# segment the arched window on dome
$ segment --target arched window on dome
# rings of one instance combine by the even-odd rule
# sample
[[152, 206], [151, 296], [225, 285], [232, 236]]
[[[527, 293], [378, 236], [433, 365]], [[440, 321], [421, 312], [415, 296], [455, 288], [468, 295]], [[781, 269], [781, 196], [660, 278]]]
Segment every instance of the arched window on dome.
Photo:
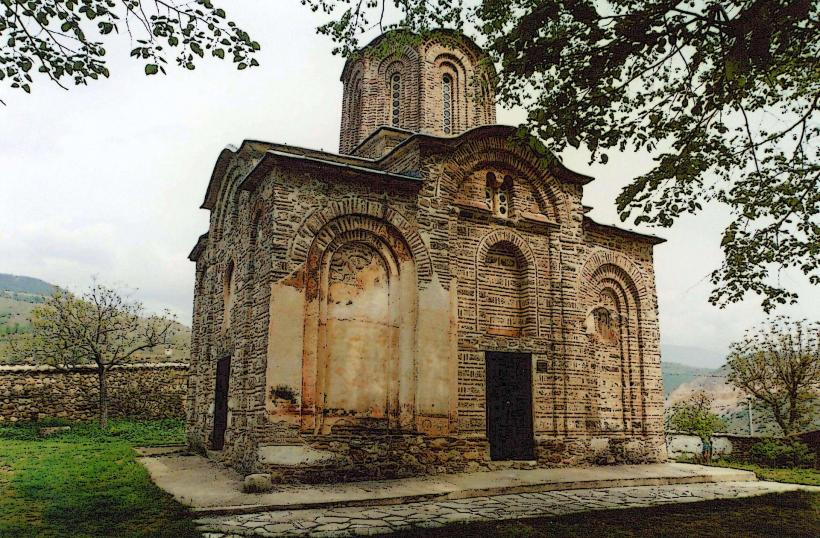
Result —
[[402, 77], [400, 73], [394, 73], [391, 77], [390, 83], [391, 105], [391, 126], [399, 128], [400, 124], [402, 90]]
[[453, 77], [449, 74], [444, 74], [442, 78], [442, 92], [443, 114], [443, 125], [442, 125], [444, 134], [452, 134], [453, 116]]
[[352, 134], [354, 139], [358, 141], [362, 119], [362, 78], [360, 74], [357, 74], [354, 78], [351, 84], [350, 103], [350, 118]]

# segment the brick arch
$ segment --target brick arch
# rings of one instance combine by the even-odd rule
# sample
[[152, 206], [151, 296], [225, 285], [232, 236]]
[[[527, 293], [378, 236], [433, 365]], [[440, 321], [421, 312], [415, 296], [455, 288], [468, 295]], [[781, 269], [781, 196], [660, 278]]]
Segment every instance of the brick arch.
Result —
[[549, 218], [560, 224], [566, 212], [566, 198], [559, 182], [535, 160], [528, 151], [523, 151], [511, 143], [507, 138], [497, 137], [483, 137], [466, 141], [445, 161], [442, 172], [438, 179], [437, 191], [454, 199], [458, 194], [464, 181], [477, 171], [485, 167], [492, 166], [508, 169], [520, 178], [529, 183], [538, 202]]
[[392, 95], [392, 86], [391, 77], [397, 73], [401, 75], [402, 84], [399, 121], [398, 127], [410, 130], [418, 130], [419, 116], [419, 95], [418, 88], [420, 84], [420, 58], [417, 51], [410, 46], [406, 46], [399, 54], [390, 55], [379, 63], [376, 70], [382, 93], [382, 97], [376, 100], [381, 116], [381, 123], [385, 125], [391, 125]]
[[300, 424], [301, 430], [327, 434], [333, 431], [333, 427], [357, 421], [343, 416], [326, 417], [325, 406], [329, 383], [334, 381], [326, 376], [327, 366], [335, 355], [327, 344], [334, 337], [329, 332], [330, 266], [335, 254], [352, 245], [362, 245], [371, 250], [384, 264], [387, 275], [388, 322], [385, 329], [389, 334], [383, 344], [388, 351], [385, 384], [386, 406], [384, 416], [371, 418], [383, 418], [392, 430], [412, 430], [415, 424], [415, 377], [400, 376], [400, 372], [416, 371], [416, 353], [414, 345], [418, 298], [417, 266], [409, 245], [396, 227], [382, 219], [358, 214], [344, 214], [328, 221], [314, 236], [304, 268], [305, 303], [304, 320], [305, 335], [302, 358], [302, 406]]
[[290, 243], [288, 251], [290, 261], [295, 265], [304, 264], [308, 259], [308, 255], [315, 241], [328, 241], [328, 230], [323, 230], [328, 224], [335, 221], [335, 226], [362, 227], [369, 228], [385, 224], [389, 225], [406, 244], [414, 260], [419, 279], [428, 280], [432, 278], [433, 269], [431, 257], [422, 239], [411, 223], [400, 213], [385, 204], [355, 197], [332, 203], [311, 213], [302, 223]]
[[475, 267], [475, 294], [474, 298], [476, 313], [475, 319], [477, 329], [481, 318], [481, 302], [479, 296], [479, 287], [481, 268], [491, 248], [497, 245], [506, 243], [511, 245], [521, 257], [525, 264], [525, 273], [527, 277], [527, 288], [526, 292], [530, 303], [528, 314], [532, 315], [535, 321], [534, 330], [534, 336], [540, 335], [540, 318], [538, 310], [538, 274], [535, 256], [528, 242], [514, 231], [505, 228], [491, 231], [481, 239], [477, 248], [474, 261]]
[[[643, 309], [650, 304], [650, 299], [646, 279], [640, 269], [624, 254], [600, 249], [596, 249], [587, 259], [579, 274], [580, 284], [579, 289], [584, 318], [588, 319], [596, 309], [601, 306], [601, 297], [608, 296], [613, 300], [618, 311], [620, 334], [619, 351], [622, 382], [622, 408], [624, 432], [636, 433], [635, 421], [640, 420], [640, 432], [646, 434], [646, 402], [643, 393], [645, 386], [644, 359], [644, 336], [646, 322]], [[591, 361], [595, 359], [596, 344], [591, 338], [588, 344]]]
[[390, 68], [396, 64], [399, 64], [406, 70], [417, 68], [420, 57], [416, 50], [410, 46], [406, 46], [401, 52], [400, 54], [392, 54], [381, 61], [378, 66], [378, 76], [383, 79], [390, 74]]
[[226, 228], [228, 219], [234, 216], [239, 211], [238, 200], [238, 188], [243, 170], [243, 166], [235, 165], [226, 174], [221, 183], [215, 206], [216, 210], [214, 217], [215, 229], [213, 240], [217, 241], [221, 239]]
[[464, 48], [453, 45], [447, 45], [434, 41], [429, 41], [424, 48], [423, 53], [425, 61], [437, 67], [443, 62], [448, 61], [457, 65], [466, 73], [472, 70], [477, 62], [477, 57], [467, 52]]
[[579, 274], [582, 301], [591, 302], [597, 295], [596, 287], [605, 279], [614, 282], [618, 282], [623, 292], [633, 297], [637, 307], [641, 304], [648, 304], [648, 290], [645, 278], [642, 271], [625, 254], [601, 249], [596, 249], [586, 260]]

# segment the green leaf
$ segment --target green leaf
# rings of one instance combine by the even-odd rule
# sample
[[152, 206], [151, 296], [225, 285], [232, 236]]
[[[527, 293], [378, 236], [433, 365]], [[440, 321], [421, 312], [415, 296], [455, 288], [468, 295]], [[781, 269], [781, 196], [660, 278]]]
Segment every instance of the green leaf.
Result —
[[145, 74], [148, 75], [152, 75], [157, 74], [159, 69], [158, 65], [154, 64], [146, 64], [145, 67]]

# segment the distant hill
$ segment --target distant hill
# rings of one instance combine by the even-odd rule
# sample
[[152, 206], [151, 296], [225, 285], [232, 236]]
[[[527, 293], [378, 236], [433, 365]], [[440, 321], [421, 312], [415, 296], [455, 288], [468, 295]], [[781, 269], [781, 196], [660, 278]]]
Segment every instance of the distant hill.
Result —
[[43, 280], [31, 277], [0, 273], [0, 363], [6, 350], [7, 338], [12, 335], [29, 332], [30, 328], [29, 317], [32, 310], [39, 304], [43, 303], [58, 287]]
[[[726, 425], [722, 432], [738, 435], [748, 435], [748, 405], [745, 395], [728, 382], [728, 366], [715, 369], [705, 369], [698, 373], [696, 369], [672, 363], [663, 364], [664, 379], [678, 367], [682, 367], [684, 375], [671, 377], [690, 378], [685, 382], [664, 387], [666, 410], [670, 409], [674, 404], [686, 401], [692, 393], [702, 390], [713, 398], [712, 411], [723, 419]], [[756, 404], [753, 410], [753, 418], [755, 435], [772, 435], [777, 436], [783, 434], [769, 411]], [[816, 416], [806, 430], [820, 429], [820, 416]], [[694, 370], [694, 377], [690, 377]]]
[[680, 386], [691, 382], [701, 376], [712, 374], [719, 371], [717, 369], [701, 368], [694, 367], [670, 361], [664, 359], [661, 363], [664, 391], [664, 397], [668, 398], [670, 394]]
[[684, 365], [696, 368], [717, 368], [723, 365], [726, 359], [726, 354], [716, 350], [693, 346], [667, 345], [661, 344], [661, 351], [662, 361]]
[[43, 280], [31, 277], [0, 273], [0, 291], [45, 296], [50, 295], [57, 287]]

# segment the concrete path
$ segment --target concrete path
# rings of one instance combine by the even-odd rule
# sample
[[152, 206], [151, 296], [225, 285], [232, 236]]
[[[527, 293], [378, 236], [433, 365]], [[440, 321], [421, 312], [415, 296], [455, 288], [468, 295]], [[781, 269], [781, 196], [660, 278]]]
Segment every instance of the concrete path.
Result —
[[140, 458], [156, 484], [194, 511], [205, 514], [225, 514], [354, 506], [375, 506], [429, 501], [462, 499], [495, 495], [631, 486], [650, 486], [715, 482], [756, 481], [754, 473], [739, 470], [673, 463], [665, 464], [608, 466], [580, 468], [510, 470], [442, 475], [381, 481], [310, 485], [277, 485], [272, 493], [248, 494], [241, 491], [242, 477], [237, 473], [206, 458], [181, 452], [169, 454], [154, 453]]
[[816, 488], [769, 482], [748, 481], [591, 489], [512, 494], [451, 500], [441, 500], [375, 507], [348, 507], [300, 510], [271, 511], [253, 514], [203, 517], [196, 522], [206, 538], [217, 538], [243, 536], [348, 536], [384, 534], [414, 527], [432, 528], [457, 523], [514, 519], [561, 515], [585, 511], [657, 506], [667, 504], [738, 498], [799, 489], [820, 490]]

